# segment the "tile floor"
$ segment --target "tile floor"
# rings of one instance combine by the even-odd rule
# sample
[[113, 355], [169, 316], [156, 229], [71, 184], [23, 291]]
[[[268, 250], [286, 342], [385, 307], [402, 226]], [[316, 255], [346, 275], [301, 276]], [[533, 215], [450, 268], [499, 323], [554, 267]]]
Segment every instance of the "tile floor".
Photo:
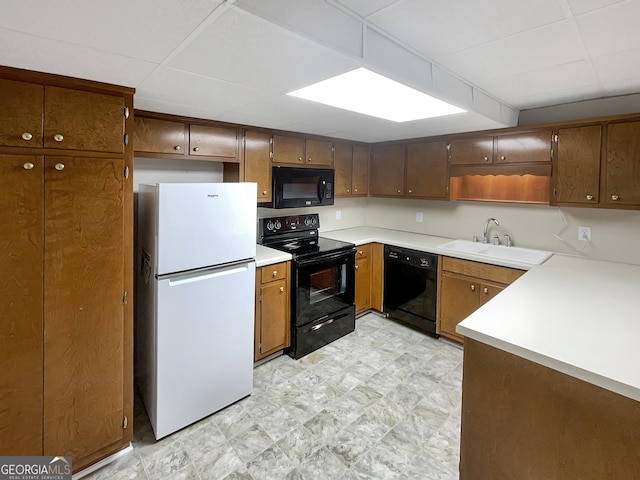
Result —
[[209, 417], [160, 441], [155, 441], [144, 407], [137, 401], [134, 425], [134, 452], [84, 478], [92, 480], [154, 480], [158, 479], [185, 480], [256, 480], [449, 479], [458, 479], [462, 362], [462, 350], [450, 343], [432, 338], [374, 314], [367, 314], [357, 320], [356, 331], [297, 361], [285, 355], [258, 366], [254, 371], [254, 391], [252, 395]]

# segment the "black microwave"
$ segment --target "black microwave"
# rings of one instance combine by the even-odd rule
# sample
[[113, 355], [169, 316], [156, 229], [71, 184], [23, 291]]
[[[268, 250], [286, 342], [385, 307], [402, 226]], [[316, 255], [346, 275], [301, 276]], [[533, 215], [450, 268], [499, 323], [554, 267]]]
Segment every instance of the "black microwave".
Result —
[[334, 205], [334, 194], [333, 190], [335, 173], [334, 169], [303, 168], [274, 166], [272, 171], [273, 201], [272, 208], [286, 208]]

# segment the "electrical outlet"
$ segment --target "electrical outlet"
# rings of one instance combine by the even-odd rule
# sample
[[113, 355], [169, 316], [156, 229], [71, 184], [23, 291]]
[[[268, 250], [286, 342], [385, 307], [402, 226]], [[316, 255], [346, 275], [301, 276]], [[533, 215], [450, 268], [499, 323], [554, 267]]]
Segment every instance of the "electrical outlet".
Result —
[[336, 220], [341, 220], [342, 216], [342, 214], [341, 210], [336, 210]]
[[587, 241], [591, 241], [591, 227], [587, 226], [579, 226], [578, 229], [578, 239], [580, 240]]
[[421, 223], [423, 222], [423, 212], [416, 212], [416, 222]]

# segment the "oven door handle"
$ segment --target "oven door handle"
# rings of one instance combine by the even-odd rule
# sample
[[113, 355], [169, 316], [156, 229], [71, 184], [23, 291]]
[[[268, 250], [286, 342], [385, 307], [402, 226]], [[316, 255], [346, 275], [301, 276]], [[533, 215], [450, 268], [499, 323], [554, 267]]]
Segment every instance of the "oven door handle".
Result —
[[325, 321], [312, 327], [311, 326], [311, 331], [316, 331], [323, 327], [333, 323], [336, 320], [333, 318], [330, 319]]
[[317, 256], [307, 259], [300, 260], [296, 260], [298, 266], [302, 266], [311, 265], [342, 258], [348, 258], [356, 253], [355, 247], [354, 249], [337, 253], [330, 254]]

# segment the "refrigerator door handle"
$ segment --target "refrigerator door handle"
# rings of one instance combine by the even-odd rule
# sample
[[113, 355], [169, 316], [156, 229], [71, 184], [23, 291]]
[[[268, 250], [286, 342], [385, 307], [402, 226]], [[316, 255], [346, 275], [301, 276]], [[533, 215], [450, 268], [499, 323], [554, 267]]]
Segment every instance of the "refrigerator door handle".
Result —
[[178, 275], [175, 276], [169, 279], [169, 286], [177, 286], [195, 282], [203, 281], [219, 277], [236, 274], [248, 270], [248, 264], [241, 265], [237, 265], [219, 268], [212, 270], [194, 272]]

